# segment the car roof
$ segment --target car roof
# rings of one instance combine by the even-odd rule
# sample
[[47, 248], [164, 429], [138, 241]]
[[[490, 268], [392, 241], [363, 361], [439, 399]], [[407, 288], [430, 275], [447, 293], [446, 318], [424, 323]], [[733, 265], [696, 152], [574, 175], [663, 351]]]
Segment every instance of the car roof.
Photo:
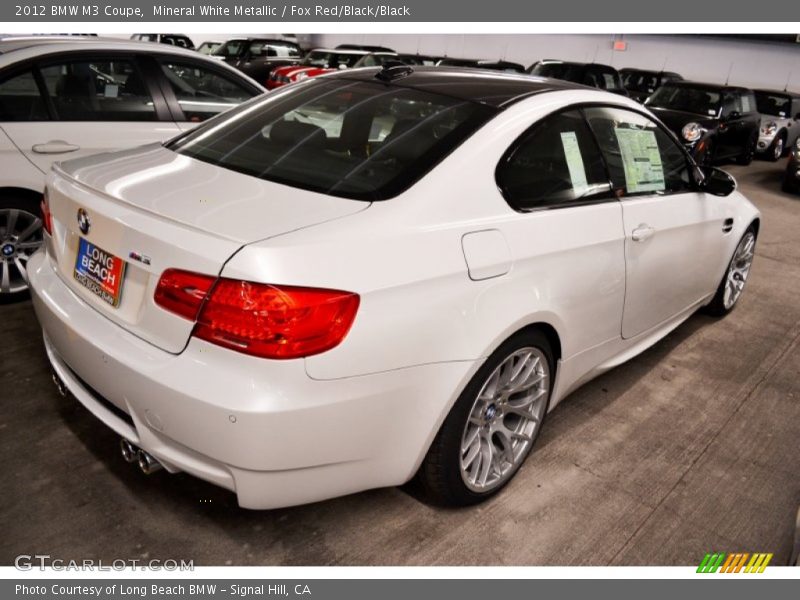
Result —
[[589, 68], [597, 68], [605, 70], [618, 71], [612, 66], [600, 63], [590, 62], [569, 61], [565, 61], [550, 59], [546, 59], [539, 62], [536, 66], [540, 65], [545, 66], [551, 64], [559, 64]]
[[330, 48], [314, 48], [309, 52], [324, 52], [338, 54], [346, 54], [363, 55], [381, 53], [387, 53], [383, 51], [379, 52], [373, 52], [365, 50]]
[[[497, 72], [468, 68], [430, 67], [410, 67], [406, 74], [392, 79], [390, 84], [426, 91], [497, 107], [503, 107], [532, 95], [546, 92], [568, 90], [586, 90], [586, 87], [569, 82], [523, 74]], [[331, 78], [338, 78], [363, 81], [374, 81], [381, 68], [364, 68], [344, 71], [325, 76]]]

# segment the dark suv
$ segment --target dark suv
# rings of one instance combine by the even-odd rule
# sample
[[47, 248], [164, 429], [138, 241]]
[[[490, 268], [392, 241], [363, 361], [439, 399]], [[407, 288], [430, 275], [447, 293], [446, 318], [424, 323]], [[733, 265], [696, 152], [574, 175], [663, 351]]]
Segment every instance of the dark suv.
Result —
[[624, 68], [619, 71], [625, 88], [628, 92], [630, 97], [640, 102], [644, 102], [648, 97], [664, 84], [675, 81], [683, 81], [683, 76], [673, 72], [647, 70], [628, 68]]
[[533, 75], [569, 81], [619, 94], [624, 96], [628, 96], [618, 71], [611, 66], [595, 63], [589, 63], [567, 62], [547, 59], [533, 64], [527, 71]]
[[705, 165], [710, 165], [722, 160], [734, 160], [740, 164], [747, 165], [752, 161], [759, 135], [760, 117], [758, 113], [755, 96], [752, 90], [740, 87], [691, 82], [670, 82], [657, 89], [644, 104], [670, 128], [699, 163]]
[[227, 41], [211, 54], [211, 56], [220, 58], [260, 83], [265, 84], [272, 70], [277, 67], [295, 64], [302, 60], [302, 51], [299, 45], [293, 42], [279, 39], [257, 38], [235, 38]]

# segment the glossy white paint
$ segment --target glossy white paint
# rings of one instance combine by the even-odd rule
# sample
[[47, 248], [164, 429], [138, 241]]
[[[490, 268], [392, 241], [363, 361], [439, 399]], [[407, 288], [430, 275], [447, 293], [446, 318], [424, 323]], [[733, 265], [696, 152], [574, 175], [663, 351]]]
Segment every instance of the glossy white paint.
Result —
[[[196, 123], [156, 121], [144, 122], [99, 122], [34, 121], [30, 122], [0, 122], [0, 188], [16, 187], [40, 193], [44, 186], [44, 177], [54, 163], [108, 151], [135, 147], [145, 144], [165, 141], [188, 129], [195, 127]], [[247, 79], [253, 85], [265, 91], [261, 85], [231, 67], [193, 51], [163, 44], [105, 39], [67, 39], [57, 42], [42, 38], [46, 42], [0, 55], [0, 70], [33, 59], [55, 56], [68, 56], [72, 53], [85, 52], [123, 51], [191, 58], [196, 61], [206, 62], [229, 71], [237, 77]]]
[[[509, 336], [529, 325], [545, 326], [559, 337], [558, 366], [550, 409], [583, 382], [649, 347], [710, 299], [743, 232], [759, 213], [738, 191], [724, 198], [697, 193], [619, 201], [519, 214], [509, 207], [498, 190], [493, 173], [502, 154], [530, 125], [556, 109], [577, 103], [596, 102], [642, 109], [635, 102], [598, 91], [576, 90], [545, 93], [516, 103], [492, 120], [409, 190], [391, 200], [369, 204], [328, 197], [253, 179], [176, 156], [167, 150], [140, 149], [67, 164], [51, 178], [56, 231], [46, 254], [37, 254], [30, 267], [34, 301], [53, 362], [77, 397], [105, 423], [121, 432], [176, 470], [184, 470], [235, 490], [243, 507], [262, 508], [306, 502], [368, 488], [403, 483], [412, 477], [451, 406], [482, 361]], [[189, 337], [191, 325], [153, 306], [152, 289], [159, 274], [170, 266], [259, 282], [341, 289], [358, 293], [362, 300], [352, 330], [337, 348], [303, 360], [273, 361], [251, 358]], [[117, 314], [68, 283], [75, 252], [66, 240], [75, 232], [78, 205], [97, 215], [97, 244], [118, 254], [132, 248], [153, 258], [149, 268], [139, 267], [140, 289]], [[133, 426], [113, 420], [68, 369], [132, 416]], [[735, 222], [729, 234], [722, 233], [722, 222], [729, 217]]]

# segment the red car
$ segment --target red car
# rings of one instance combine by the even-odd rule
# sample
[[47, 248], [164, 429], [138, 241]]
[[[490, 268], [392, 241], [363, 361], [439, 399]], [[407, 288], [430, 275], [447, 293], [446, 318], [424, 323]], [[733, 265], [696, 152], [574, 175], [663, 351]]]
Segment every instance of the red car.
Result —
[[397, 54], [392, 52], [370, 52], [362, 50], [334, 49], [315, 49], [308, 53], [300, 63], [276, 68], [271, 73], [265, 84], [268, 90], [274, 89], [290, 83], [347, 68], [377, 66], [381, 66], [388, 60], [398, 60]]

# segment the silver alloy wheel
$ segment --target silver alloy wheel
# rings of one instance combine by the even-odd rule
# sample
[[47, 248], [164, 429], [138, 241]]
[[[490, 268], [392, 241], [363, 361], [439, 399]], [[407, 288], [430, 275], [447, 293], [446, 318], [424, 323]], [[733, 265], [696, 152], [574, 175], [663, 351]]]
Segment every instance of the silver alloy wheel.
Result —
[[27, 263], [31, 255], [43, 245], [42, 227], [42, 221], [40, 217], [22, 209], [7, 208], [0, 210], [0, 295], [8, 295], [24, 291], [28, 288], [27, 271]]
[[776, 161], [781, 158], [783, 154], [784, 148], [784, 140], [782, 136], [781, 136], [776, 139], [774, 146], [774, 157]]
[[752, 231], [748, 231], [740, 242], [735, 251], [726, 276], [726, 281], [723, 299], [723, 304], [726, 310], [730, 309], [738, 300], [742, 292], [751, 267], [754, 255], [755, 240], [755, 236]]
[[468, 489], [475, 492], [485, 493], [497, 488], [506, 482], [515, 472], [529, 452], [545, 413], [549, 394], [549, 370], [546, 358], [542, 351], [534, 347], [526, 347], [517, 350], [505, 358], [486, 380], [472, 406], [462, 435], [460, 463], [462, 480]]

